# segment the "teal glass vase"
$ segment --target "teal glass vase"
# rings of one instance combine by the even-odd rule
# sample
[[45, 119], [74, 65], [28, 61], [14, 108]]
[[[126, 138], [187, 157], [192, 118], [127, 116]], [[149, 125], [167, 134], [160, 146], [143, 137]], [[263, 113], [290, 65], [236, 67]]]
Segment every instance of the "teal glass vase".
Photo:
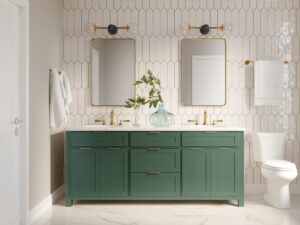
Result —
[[154, 113], [151, 114], [149, 118], [149, 121], [152, 126], [159, 127], [168, 127], [174, 124], [174, 116], [173, 114], [166, 111], [164, 107], [164, 104], [159, 104], [159, 106], [158, 110]]

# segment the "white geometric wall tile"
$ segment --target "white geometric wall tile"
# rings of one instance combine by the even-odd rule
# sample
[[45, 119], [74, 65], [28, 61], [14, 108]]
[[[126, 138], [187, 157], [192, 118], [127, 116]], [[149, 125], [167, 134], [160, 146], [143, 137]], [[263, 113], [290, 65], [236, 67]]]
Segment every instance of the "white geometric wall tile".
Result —
[[[300, 114], [300, 80], [297, 76], [300, 70], [299, 42], [300, 30], [300, 13], [298, 0], [260, 0], [256, 1], [238, 0], [217, 0], [213, 1], [203, 0], [89, 0], [64, 0], [64, 13], [63, 17], [64, 29], [64, 68], [69, 78], [72, 87], [73, 101], [70, 108], [71, 114], [69, 119], [68, 126], [92, 123], [97, 118], [109, 120], [109, 113], [114, 108], [117, 119], [133, 119], [133, 113], [131, 109], [123, 109], [119, 107], [92, 107], [90, 100], [89, 77], [89, 40], [93, 37], [111, 37], [103, 30], [89, 37], [85, 28], [86, 22], [93, 22], [101, 26], [106, 26], [110, 23], [124, 25], [134, 23], [138, 25], [137, 37], [125, 31], [120, 31], [116, 37], [134, 37], [136, 41], [136, 75], [138, 80], [150, 68], [161, 80], [166, 108], [175, 114], [175, 124], [179, 125], [185, 123], [188, 119], [197, 118], [202, 121], [204, 109], [208, 111], [208, 119], [224, 119], [226, 124], [243, 126], [247, 127], [247, 132], [268, 131], [287, 132], [288, 140], [286, 144], [287, 158], [293, 160], [299, 168]], [[233, 27], [232, 32], [226, 34], [213, 30], [208, 37], [225, 37], [227, 41], [227, 104], [223, 107], [185, 107], [181, 106], [180, 71], [180, 40], [184, 37], [202, 37], [197, 30], [183, 36], [181, 25], [187, 23], [198, 26], [207, 23], [213, 26], [221, 24], [228, 21]], [[248, 59], [253, 60], [257, 59], [290, 60], [289, 66], [285, 67], [284, 76], [284, 89], [283, 102], [280, 106], [264, 107], [254, 107], [253, 102], [253, 66], [245, 66], [243, 62]], [[259, 165], [253, 161], [251, 140], [246, 137], [245, 143], [245, 182], [251, 184], [265, 182], [260, 173]], [[149, 124], [148, 118], [150, 113], [156, 110], [143, 106], [140, 110], [140, 123], [144, 125]], [[148, 89], [143, 85], [138, 85], [136, 94], [143, 95], [148, 95]]]
[[75, 29], [75, 33], [76, 35], [80, 35], [81, 33], [81, 10], [77, 9], [75, 12], [75, 24], [74, 22]]
[[81, 65], [78, 61], [75, 65], [75, 75], [74, 73], [75, 81], [75, 85], [73, 85], [77, 88], [80, 88], [81, 86], [81, 79], [82, 81], [81, 76]]
[[78, 92], [78, 112], [81, 116], [82, 115], [85, 113], [85, 90], [81, 88], [80, 88]]
[[72, 115], [77, 115], [78, 111], [78, 92], [74, 87], [74, 90], [73, 88], [71, 92], [72, 94], [72, 103], [70, 105], [70, 111]]
[[71, 48], [70, 53], [71, 57], [71, 61], [75, 63], [77, 61], [78, 57], [78, 41], [76, 36], [74, 36], [71, 38], [71, 42], [70, 47]]

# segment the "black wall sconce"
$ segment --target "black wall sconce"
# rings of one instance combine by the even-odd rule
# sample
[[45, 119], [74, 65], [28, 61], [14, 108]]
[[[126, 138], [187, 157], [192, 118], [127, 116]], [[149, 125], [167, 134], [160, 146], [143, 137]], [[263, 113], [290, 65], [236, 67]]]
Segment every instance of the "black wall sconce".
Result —
[[131, 27], [129, 25], [125, 26], [118, 27], [118, 26], [111, 24], [110, 24], [106, 27], [97, 26], [96, 24], [89, 23], [86, 25], [88, 33], [90, 33], [90, 34], [95, 32], [100, 29], [100, 30], [103, 29], [107, 29], [108, 33], [112, 35], [113, 35], [117, 34], [119, 29], [121, 29], [129, 31], [130, 28], [131, 30]]
[[190, 31], [194, 29], [199, 29], [200, 33], [204, 35], [207, 35], [210, 31], [211, 29], [215, 29], [219, 30], [223, 32], [226, 28], [227, 32], [229, 30], [231, 30], [231, 25], [227, 24], [226, 25], [222, 24], [221, 26], [210, 27], [208, 24], [205, 24], [199, 27], [193, 26], [188, 25], [188, 30]]

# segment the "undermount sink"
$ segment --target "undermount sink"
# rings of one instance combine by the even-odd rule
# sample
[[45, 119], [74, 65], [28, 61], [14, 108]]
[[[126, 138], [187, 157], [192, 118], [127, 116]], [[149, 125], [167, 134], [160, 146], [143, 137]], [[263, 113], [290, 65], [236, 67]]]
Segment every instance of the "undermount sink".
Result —
[[211, 125], [206, 125], [198, 124], [200, 125], [192, 124], [184, 124], [181, 126], [186, 127], [197, 128], [201, 129], [202, 128], [206, 128], [221, 127], [226, 127], [226, 126], [225, 124]]
[[94, 125], [84, 125], [84, 127], [91, 128], [97, 128], [98, 127], [99, 128], [103, 128], [108, 126], [106, 125], [102, 125], [98, 124], [100, 125], [96, 124], [92, 124]]

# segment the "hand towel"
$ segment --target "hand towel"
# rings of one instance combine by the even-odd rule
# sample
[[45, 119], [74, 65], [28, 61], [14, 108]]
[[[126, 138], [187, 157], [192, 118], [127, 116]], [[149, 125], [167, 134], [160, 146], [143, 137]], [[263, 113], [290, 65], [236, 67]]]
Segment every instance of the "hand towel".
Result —
[[71, 92], [69, 81], [65, 73], [66, 72], [61, 72], [61, 74], [59, 74], [57, 70], [52, 70], [50, 80], [50, 125], [52, 128], [59, 127], [65, 122], [67, 122], [69, 111], [69, 105], [72, 101], [72, 97]]
[[277, 105], [281, 104], [282, 98], [283, 77], [284, 65], [282, 61], [267, 61], [262, 60], [254, 62], [254, 105]]

